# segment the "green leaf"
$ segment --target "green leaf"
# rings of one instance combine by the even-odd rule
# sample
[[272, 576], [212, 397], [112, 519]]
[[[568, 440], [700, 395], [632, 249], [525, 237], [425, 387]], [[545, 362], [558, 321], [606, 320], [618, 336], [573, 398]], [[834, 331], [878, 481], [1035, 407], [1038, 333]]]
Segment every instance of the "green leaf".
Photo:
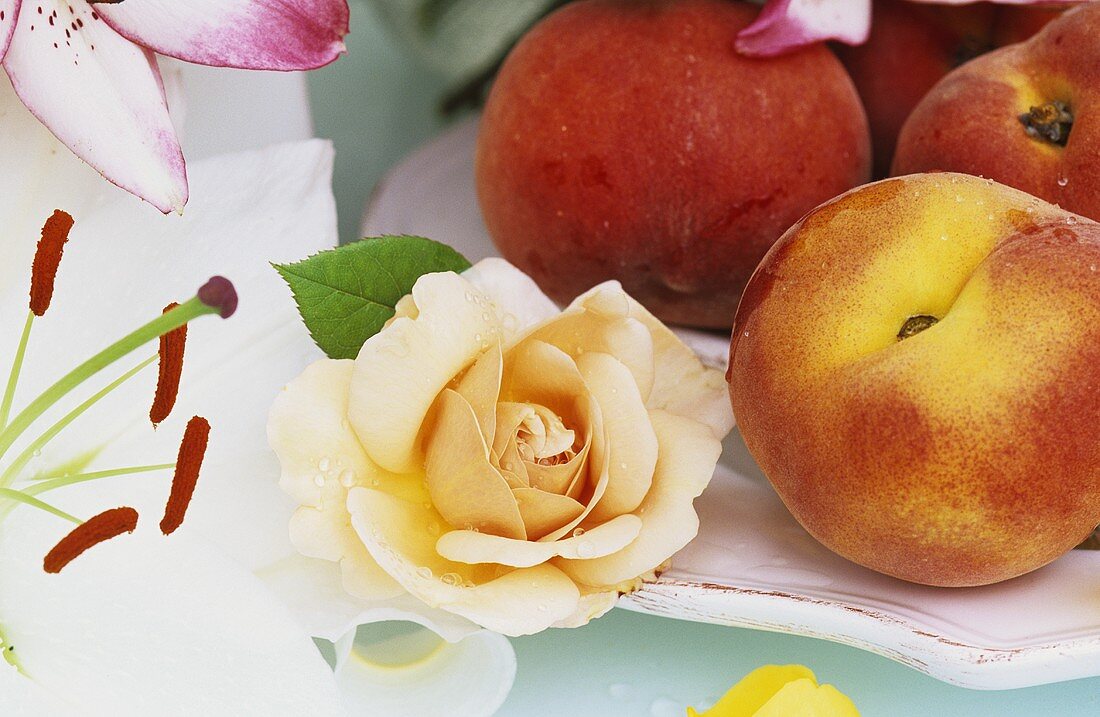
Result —
[[332, 359], [355, 358], [365, 341], [378, 332], [395, 313], [394, 308], [398, 301], [410, 292], [417, 279], [424, 274], [449, 271], [460, 272], [472, 266], [463, 256], [446, 245], [422, 237], [408, 236], [384, 236], [367, 239], [320, 253], [296, 263], [273, 265], [290, 287], [304, 322], [316, 344]]

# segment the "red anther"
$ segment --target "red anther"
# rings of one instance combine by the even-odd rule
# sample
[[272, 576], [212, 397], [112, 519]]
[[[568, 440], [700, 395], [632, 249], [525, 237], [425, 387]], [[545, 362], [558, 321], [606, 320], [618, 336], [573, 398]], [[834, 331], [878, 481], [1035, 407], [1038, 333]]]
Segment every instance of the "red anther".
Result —
[[73, 560], [92, 547], [124, 533], [132, 533], [136, 528], [138, 520], [138, 512], [131, 507], [118, 507], [103, 512], [89, 519], [77, 527], [56, 544], [44, 558], [43, 566], [46, 573], [58, 573]]
[[53, 295], [55, 279], [69, 233], [74, 223], [72, 216], [61, 210], [56, 210], [44, 223], [33, 262], [30, 295], [30, 309], [36, 316], [42, 316], [49, 307]]
[[210, 425], [205, 418], [194, 416], [188, 423], [179, 450], [169, 498], [167, 502], [164, 516], [159, 527], [165, 535], [171, 534], [182, 524], [196, 485], [207, 446], [210, 429]]
[[[159, 371], [155, 397], [149, 413], [150, 421], [156, 426], [168, 417], [176, 403], [183, 366], [187, 332], [187, 325], [185, 324], [159, 337]], [[178, 304], [174, 302], [165, 307], [164, 313], [176, 308]]]

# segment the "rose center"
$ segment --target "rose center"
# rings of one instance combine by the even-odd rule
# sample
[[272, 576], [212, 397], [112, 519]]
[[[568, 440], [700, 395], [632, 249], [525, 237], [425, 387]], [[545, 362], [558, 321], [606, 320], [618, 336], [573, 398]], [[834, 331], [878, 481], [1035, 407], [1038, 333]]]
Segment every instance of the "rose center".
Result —
[[574, 448], [575, 432], [566, 428], [561, 418], [547, 407], [536, 404], [527, 404], [525, 414], [516, 430], [516, 443], [519, 454], [523, 460], [541, 465], [556, 465], [567, 462], [577, 454]]

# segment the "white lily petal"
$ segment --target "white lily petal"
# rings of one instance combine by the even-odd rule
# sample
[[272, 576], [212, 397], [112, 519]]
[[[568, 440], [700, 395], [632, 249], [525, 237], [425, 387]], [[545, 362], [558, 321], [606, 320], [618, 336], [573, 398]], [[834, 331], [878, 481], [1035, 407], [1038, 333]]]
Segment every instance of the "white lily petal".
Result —
[[129, 42], [105, 24], [86, 0], [42, 0], [24, 4], [3, 64], [15, 90], [24, 103], [65, 145], [114, 183], [144, 199], [163, 212], [180, 211], [187, 202], [187, 179], [183, 156], [168, 111], [163, 87], [153, 53]]
[[0, 0], [0, 60], [2, 60], [8, 48], [16, 23], [21, 3], [21, 0]]
[[7, 717], [41, 717], [46, 714], [55, 717], [74, 717], [83, 713], [75, 705], [66, 704], [35, 682], [27, 678], [14, 667], [0, 659], [0, 712]]
[[[36, 369], [25, 377], [18, 395], [31, 396], [74, 365], [74, 357], [86, 356], [152, 317], [167, 301], [185, 299], [208, 277], [221, 272], [235, 281], [241, 304], [232, 319], [205, 318], [191, 324], [179, 401], [171, 417], [153, 432], [146, 417], [156, 376], [154, 368], [122, 387], [55, 441], [49, 454], [65, 460], [95, 444], [111, 443], [95, 461], [98, 468], [173, 461], [185, 421], [193, 414], [207, 416], [213, 428], [204, 468], [184, 530], [197, 530], [251, 568], [267, 564], [291, 551], [286, 528], [296, 504], [278, 489], [279, 467], [266, 442], [266, 410], [285, 384], [319, 355], [301, 324], [286, 286], [266, 262], [292, 259], [336, 244], [335, 212], [330, 186], [332, 148], [327, 142], [314, 140], [206, 160], [192, 165], [194, 198], [184, 217], [165, 217], [140, 209], [132, 198], [114, 191], [119, 200], [88, 214], [74, 229], [59, 276], [53, 308], [36, 326], [27, 359]], [[166, 481], [146, 476], [124, 479], [126, 495], [143, 511], [163, 509]], [[102, 321], [88, 320], [96, 309], [112, 316], [107, 336]], [[122, 286], [88, 291], [113, 279]]]
[[[508, 639], [496, 633], [482, 630], [456, 643], [442, 643], [421, 659], [401, 665], [381, 664], [372, 661], [350, 635], [337, 648], [336, 677], [347, 706], [354, 714], [366, 717], [391, 717], [395, 715], [446, 715], [450, 717], [490, 717], [503, 704], [513, 684], [516, 672], [516, 655]], [[392, 637], [388, 644], [375, 645], [373, 649], [401, 649], [401, 641], [417, 640], [422, 635]]]
[[290, 607], [309, 634], [336, 642], [359, 625], [384, 621], [403, 621], [414, 622], [428, 628], [447, 641], [456, 642], [480, 630], [478, 626], [468, 620], [450, 612], [429, 607], [420, 600], [409, 595], [382, 601], [362, 601], [343, 590], [339, 566], [335, 563], [294, 554], [258, 571], [259, 577]]
[[333, 62], [345, 49], [342, 37], [348, 33], [349, 11], [346, 0], [142, 0], [100, 5], [99, 13], [120, 33], [134, 42], [169, 56], [200, 64], [251, 69], [290, 70], [312, 69]]
[[[41, 226], [54, 209], [63, 208], [79, 218], [109, 187], [96, 172], [69, 152], [26, 108], [15, 94], [6, 77], [0, 76], [0, 161], [0, 223], [5, 229], [0, 235], [0, 245], [4, 258], [0, 265], [0, 297], [15, 297], [25, 307], [31, 262]], [[2, 313], [4, 336], [17, 335], [11, 329], [24, 319], [25, 313], [8, 309]], [[66, 268], [58, 276], [66, 276]]]
[[207, 544], [178, 534], [167, 540], [152, 528], [97, 545], [56, 575], [43, 572], [41, 558], [66, 527], [46, 515], [20, 508], [6, 519], [0, 546], [0, 608], [5, 632], [25, 674], [54, 695], [88, 713], [184, 715], [221, 713], [343, 715], [334, 677], [307, 635], [262, 583]]
[[530, 328], [558, 315], [559, 309], [541, 290], [531, 278], [503, 259], [494, 257], [481, 260], [461, 275], [488, 296], [497, 307], [502, 326], [502, 339], [505, 344], [509, 343], [514, 337]]
[[859, 44], [867, 40], [871, 22], [871, 0], [770, 0], [753, 23], [738, 34], [736, 45], [740, 53], [756, 56], [774, 56], [819, 41], [833, 39], [850, 44]]

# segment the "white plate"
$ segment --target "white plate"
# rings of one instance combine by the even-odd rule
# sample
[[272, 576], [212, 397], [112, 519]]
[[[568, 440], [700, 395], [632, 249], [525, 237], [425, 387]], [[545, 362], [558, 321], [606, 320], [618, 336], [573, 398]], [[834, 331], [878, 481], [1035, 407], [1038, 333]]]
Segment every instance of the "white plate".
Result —
[[[621, 602], [624, 607], [674, 618], [783, 632], [832, 640], [875, 652], [945, 681], [978, 689], [1007, 689], [1100, 675], [1100, 552], [1075, 551], [1033, 574], [993, 586], [965, 589], [942, 589], [913, 585], [869, 571], [834, 555], [815, 541], [794, 521], [756, 466], [736, 434], [729, 439], [712, 484], [696, 504], [701, 520], [699, 536], [675, 557], [673, 568], [657, 582]], [[473, 150], [477, 122], [468, 120], [411, 154], [379, 184], [363, 216], [363, 234], [411, 233], [450, 243], [473, 261], [496, 253], [480, 218], [473, 181]], [[724, 365], [728, 340], [697, 332], [684, 332], [685, 339], [712, 365]]]

